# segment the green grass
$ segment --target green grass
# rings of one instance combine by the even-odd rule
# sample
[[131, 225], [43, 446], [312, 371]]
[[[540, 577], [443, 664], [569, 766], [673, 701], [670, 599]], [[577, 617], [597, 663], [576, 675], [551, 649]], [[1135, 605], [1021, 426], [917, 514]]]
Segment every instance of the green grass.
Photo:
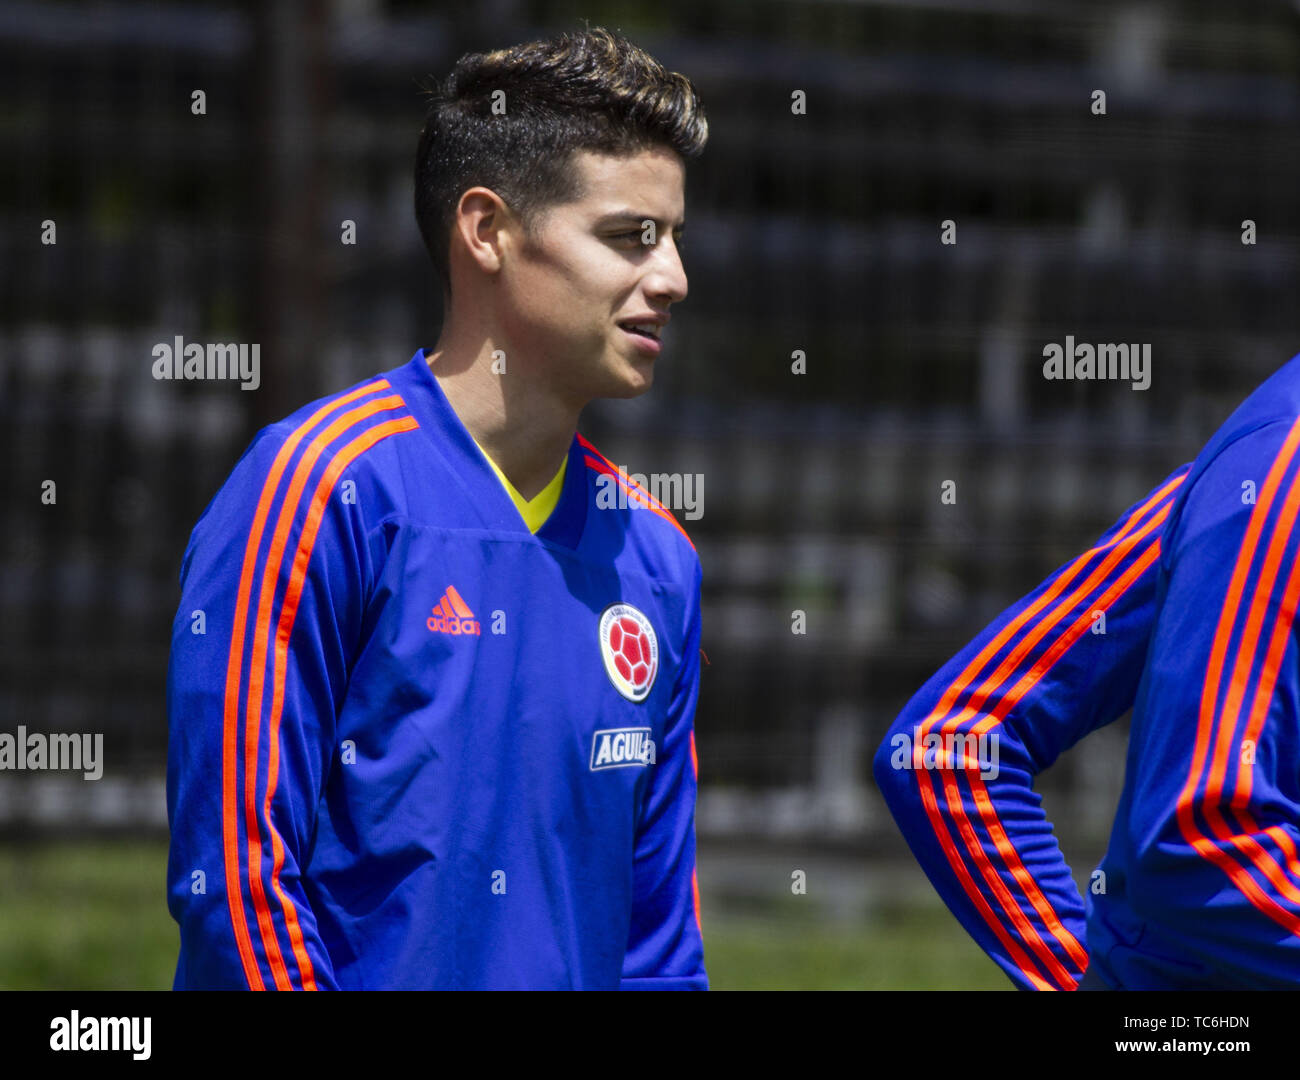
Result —
[[165, 842], [144, 842], [0, 847], [0, 989], [170, 989], [179, 943], [178, 932], [166, 909], [165, 878], [167, 851]]
[[943, 908], [927, 908], [878, 914], [868, 926], [845, 929], [798, 922], [705, 920], [706, 965], [713, 990], [766, 990], [785, 989], [820, 990], [1011, 989], [1011, 983]]
[[[165, 905], [166, 843], [156, 841], [0, 847], [0, 989], [167, 989], [172, 983], [179, 936]], [[1011, 985], [938, 903], [876, 913], [870, 920], [848, 926], [815, 921], [795, 901], [760, 917], [739, 917], [706, 900], [704, 912], [706, 963], [715, 989], [1008, 989]]]

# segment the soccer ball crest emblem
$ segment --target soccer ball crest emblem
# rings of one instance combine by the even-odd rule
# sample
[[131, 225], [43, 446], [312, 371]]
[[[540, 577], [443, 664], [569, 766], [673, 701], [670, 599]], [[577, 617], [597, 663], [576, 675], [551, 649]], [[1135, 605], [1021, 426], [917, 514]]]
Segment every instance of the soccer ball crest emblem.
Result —
[[628, 700], [638, 704], [647, 697], [654, 683], [658, 666], [658, 649], [656, 633], [644, 613], [629, 605], [616, 602], [604, 610], [599, 625], [599, 642], [606, 672], [616, 689]]

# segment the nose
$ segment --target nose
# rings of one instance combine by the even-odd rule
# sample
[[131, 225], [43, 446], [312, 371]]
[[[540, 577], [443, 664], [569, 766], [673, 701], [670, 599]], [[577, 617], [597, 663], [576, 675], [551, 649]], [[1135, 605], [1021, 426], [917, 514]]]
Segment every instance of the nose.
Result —
[[685, 299], [688, 292], [688, 282], [677, 243], [671, 234], [666, 234], [655, 244], [649, 264], [649, 272], [645, 282], [647, 294], [661, 298], [670, 303]]

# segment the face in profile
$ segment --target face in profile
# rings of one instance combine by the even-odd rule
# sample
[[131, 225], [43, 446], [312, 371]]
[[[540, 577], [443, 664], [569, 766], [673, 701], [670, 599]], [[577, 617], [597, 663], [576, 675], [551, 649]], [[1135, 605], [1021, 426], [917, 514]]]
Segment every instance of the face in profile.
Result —
[[[687, 281], [679, 248], [684, 217], [684, 163], [666, 146], [619, 157], [580, 151], [575, 154], [579, 199], [551, 207], [541, 216], [535, 243], [513, 229], [512, 254], [503, 262], [499, 285], [505, 290], [500, 314], [509, 341], [526, 350], [533, 364], [546, 369], [555, 387], [579, 403], [598, 397], [633, 397], [652, 386], [655, 361], [670, 307], [687, 296]], [[653, 243], [647, 243], [646, 221], [654, 222]]]

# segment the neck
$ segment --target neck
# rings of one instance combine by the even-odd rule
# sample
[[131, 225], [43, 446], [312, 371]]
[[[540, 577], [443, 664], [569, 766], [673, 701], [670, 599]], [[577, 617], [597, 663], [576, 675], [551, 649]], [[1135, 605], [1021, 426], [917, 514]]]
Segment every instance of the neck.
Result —
[[[554, 478], [570, 448], [582, 405], [565, 400], [549, 382], [530, 372], [512, 349], [484, 334], [462, 341], [446, 327], [434, 351], [425, 356], [448, 401], [468, 431], [492, 459], [523, 498], [531, 500]], [[508, 358], [506, 372], [500, 373], [493, 368], [493, 351], [502, 348]]]

